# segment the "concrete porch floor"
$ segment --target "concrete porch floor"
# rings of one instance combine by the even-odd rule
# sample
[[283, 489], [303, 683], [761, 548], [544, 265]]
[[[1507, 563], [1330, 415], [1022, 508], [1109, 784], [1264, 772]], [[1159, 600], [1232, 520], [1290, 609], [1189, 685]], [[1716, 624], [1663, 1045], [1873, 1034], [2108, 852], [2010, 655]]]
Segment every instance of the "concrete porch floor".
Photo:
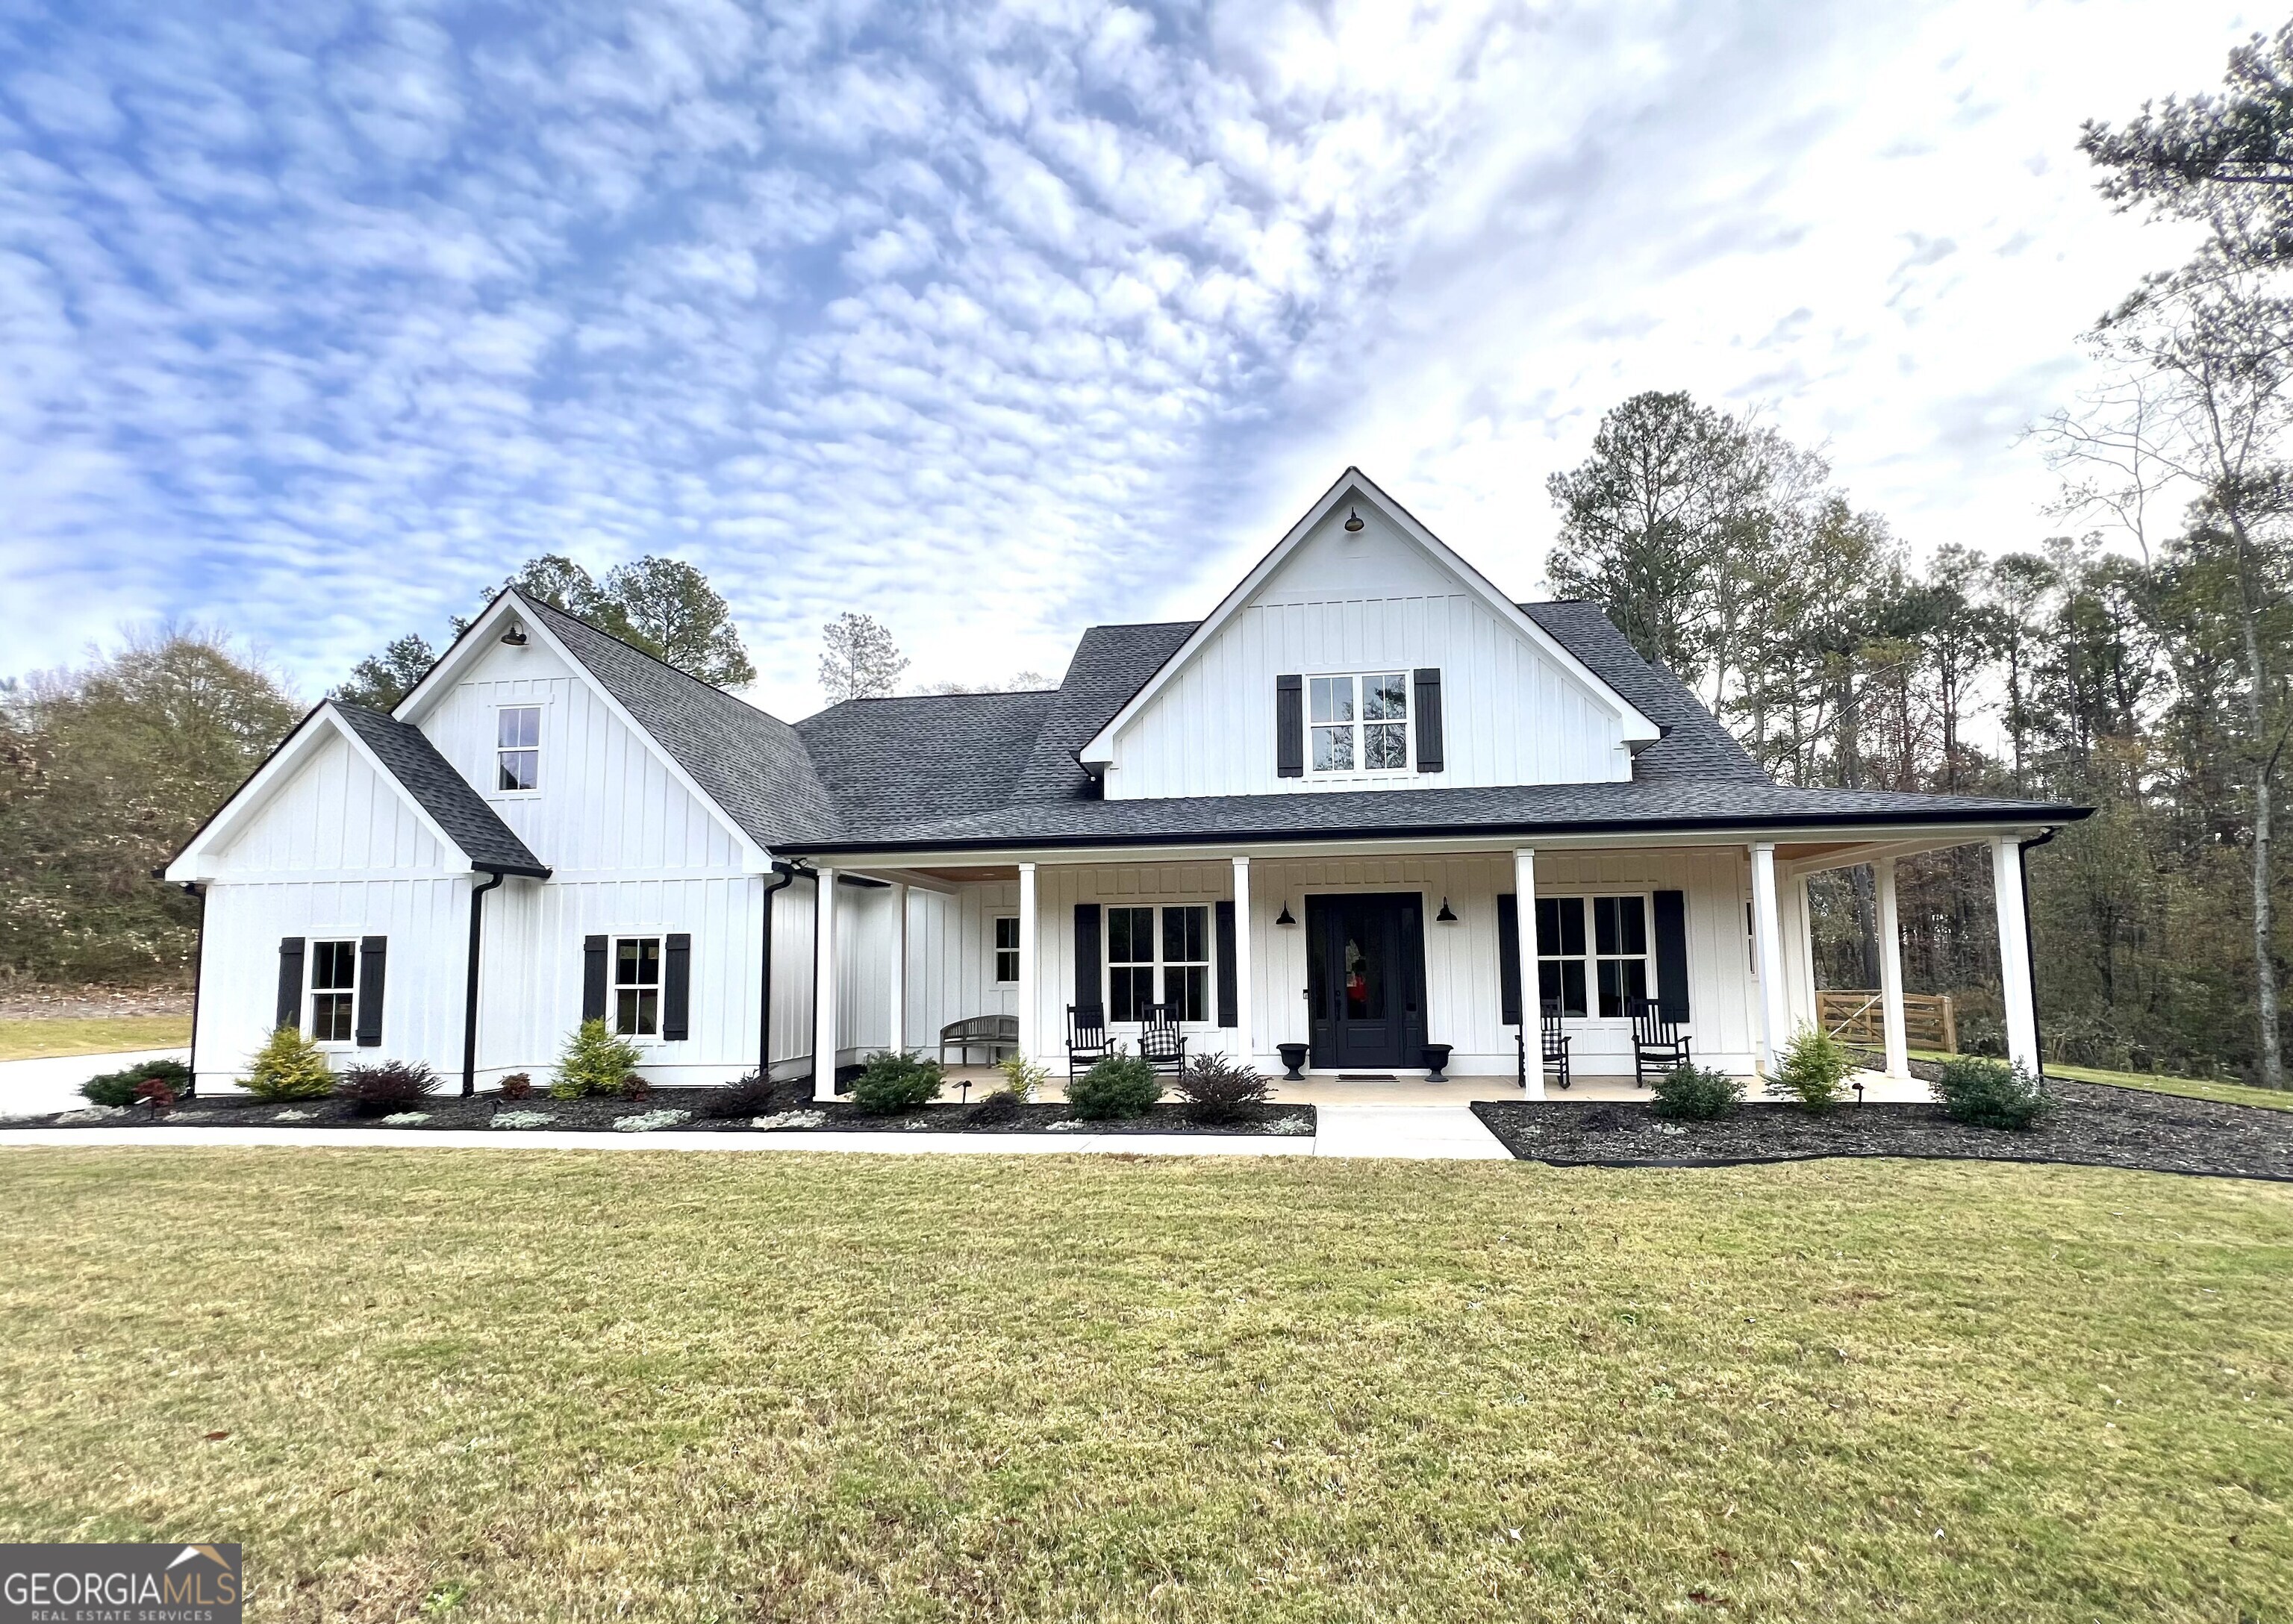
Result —
[[[1278, 1103], [1340, 1105], [1460, 1107], [1476, 1101], [1518, 1100], [1522, 1095], [1511, 1078], [1503, 1076], [1456, 1077], [1438, 1084], [1418, 1078], [1366, 1080], [1309, 1075], [1301, 1083], [1277, 1082], [1274, 1097]], [[1556, 1102], [1585, 1101], [1646, 1102], [1650, 1092], [1637, 1086], [1631, 1076], [1578, 1074], [1565, 1093], [1548, 1079], [1546, 1099]], [[1849, 1080], [1864, 1084], [1864, 1100], [1872, 1103], [1926, 1103], [1932, 1098], [1927, 1084], [1917, 1079], [1894, 1080], [1868, 1070], [1857, 1071]], [[950, 1066], [941, 1100], [951, 1104], [964, 1098], [963, 1081], [970, 1084], [968, 1097], [976, 1101], [1002, 1085], [1001, 1072], [989, 1066]], [[1037, 1096], [1045, 1101], [1064, 1101], [1064, 1076], [1055, 1076]], [[1746, 1103], [1758, 1103], [1764, 1097], [1754, 1087], [1747, 1088]]]

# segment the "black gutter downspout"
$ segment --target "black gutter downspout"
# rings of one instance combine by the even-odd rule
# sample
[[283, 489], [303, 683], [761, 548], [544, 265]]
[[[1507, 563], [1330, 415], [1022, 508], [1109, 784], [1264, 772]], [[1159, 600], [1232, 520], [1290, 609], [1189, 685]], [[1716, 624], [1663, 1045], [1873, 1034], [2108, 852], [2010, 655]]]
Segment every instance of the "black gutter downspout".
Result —
[[2026, 855], [2030, 850], [2050, 843], [2061, 830], [2058, 825], [2040, 836], [2018, 843], [2018, 872], [2022, 882], [2027, 965], [2029, 968], [2034, 1042], [2038, 1049], [2040, 1076], [2044, 1075], [2043, 1029], [2039, 1019], [2037, 990], [2035, 946]]
[[473, 888], [471, 901], [461, 1095], [465, 1098], [474, 1095], [480, 981], [480, 968], [485, 893], [503, 885], [505, 875], [497, 869], [487, 882]]
[[199, 917], [196, 938], [191, 1019], [192, 1029], [189, 1057], [190, 1077], [182, 1097], [194, 1098], [197, 1095], [198, 1079], [197, 1062], [198, 1058], [199, 1005], [201, 975], [203, 971], [205, 909], [207, 893], [205, 885], [199, 883], [184, 883], [181, 887], [185, 893], [198, 898], [199, 904]]
[[774, 901], [777, 893], [793, 885], [798, 873], [797, 866], [775, 860], [772, 866], [778, 882], [765, 885], [761, 935], [760, 1009], [758, 1074], [760, 1085], [768, 1088], [771, 1083], [772, 999], [774, 933]]

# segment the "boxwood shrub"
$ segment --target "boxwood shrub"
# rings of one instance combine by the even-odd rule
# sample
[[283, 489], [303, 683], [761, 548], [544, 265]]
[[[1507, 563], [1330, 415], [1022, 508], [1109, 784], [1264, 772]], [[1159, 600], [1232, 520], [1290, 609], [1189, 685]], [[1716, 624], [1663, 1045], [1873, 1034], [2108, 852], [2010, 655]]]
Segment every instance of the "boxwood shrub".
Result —
[[1742, 1101], [1745, 1090], [1741, 1079], [1708, 1068], [1684, 1063], [1657, 1079], [1652, 1089], [1651, 1111], [1660, 1117], [1692, 1120], [1714, 1120], [1733, 1114]]
[[2024, 1068], [1998, 1060], [1963, 1055], [1946, 1063], [1934, 1091], [1947, 1115], [1968, 1125], [2017, 1131], [2028, 1129], [2054, 1107], [2054, 1102], [2046, 1094], [2040, 1082]]
[[850, 1099], [862, 1111], [879, 1115], [895, 1114], [926, 1105], [936, 1098], [945, 1075], [940, 1064], [911, 1053], [886, 1051], [871, 1057], [853, 1086]]
[[138, 1090], [146, 1081], [163, 1081], [178, 1098], [189, 1091], [191, 1080], [190, 1068], [185, 1063], [169, 1057], [145, 1061], [117, 1071], [93, 1076], [80, 1087], [79, 1094], [93, 1104], [117, 1108], [135, 1103], [139, 1097]]
[[1066, 1087], [1069, 1106], [1074, 1117], [1085, 1119], [1110, 1119], [1138, 1117], [1146, 1112], [1162, 1098], [1163, 1086], [1152, 1065], [1138, 1056], [1120, 1053], [1102, 1058]]

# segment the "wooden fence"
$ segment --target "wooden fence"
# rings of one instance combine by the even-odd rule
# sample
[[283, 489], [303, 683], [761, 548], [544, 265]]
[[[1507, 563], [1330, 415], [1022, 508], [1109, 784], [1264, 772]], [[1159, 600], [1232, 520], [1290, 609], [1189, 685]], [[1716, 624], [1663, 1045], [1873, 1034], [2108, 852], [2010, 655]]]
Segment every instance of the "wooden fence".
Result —
[[[1884, 1012], [1877, 990], [1819, 990], [1816, 996], [1819, 1019], [1827, 1032], [1847, 1042], [1883, 1048], [1884, 1041]], [[1954, 1002], [1949, 995], [1905, 995], [1903, 1000], [1908, 1046], [1955, 1054], [1957, 1048]]]

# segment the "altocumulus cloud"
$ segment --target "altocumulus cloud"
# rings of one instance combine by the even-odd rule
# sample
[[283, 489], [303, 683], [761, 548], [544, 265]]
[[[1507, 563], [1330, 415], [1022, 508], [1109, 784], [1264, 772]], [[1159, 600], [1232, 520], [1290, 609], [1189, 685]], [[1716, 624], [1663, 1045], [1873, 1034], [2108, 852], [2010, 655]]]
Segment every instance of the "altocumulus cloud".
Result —
[[2070, 147], [2078, 118], [2209, 82], [2248, 19], [2208, 4], [1474, 5], [1188, 7], [553, 4], [64, 5], [0, 14], [0, 562], [9, 601], [0, 670], [63, 659], [124, 618], [164, 613], [217, 619], [256, 636], [313, 690], [396, 630], [435, 627], [525, 555], [556, 549], [601, 566], [649, 550], [692, 558], [733, 598], [764, 673], [757, 697], [790, 715], [809, 709], [818, 623], [847, 607], [879, 613], [936, 679], [1057, 668], [1074, 628], [1093, 619], [1187, 612], [1348, 461], [1360, 461], [1511, 586], [1533, 588], [1550, 527], [1542, 475], [1578, 456], [1600, 410], [1632, 388], [1679, 386], [1769, 409], [1916, 538], [2026, 544], [2043, 484], [2013, 431], [2076, 385], [2078, 326], [2169, 247], [2094, 203]]

